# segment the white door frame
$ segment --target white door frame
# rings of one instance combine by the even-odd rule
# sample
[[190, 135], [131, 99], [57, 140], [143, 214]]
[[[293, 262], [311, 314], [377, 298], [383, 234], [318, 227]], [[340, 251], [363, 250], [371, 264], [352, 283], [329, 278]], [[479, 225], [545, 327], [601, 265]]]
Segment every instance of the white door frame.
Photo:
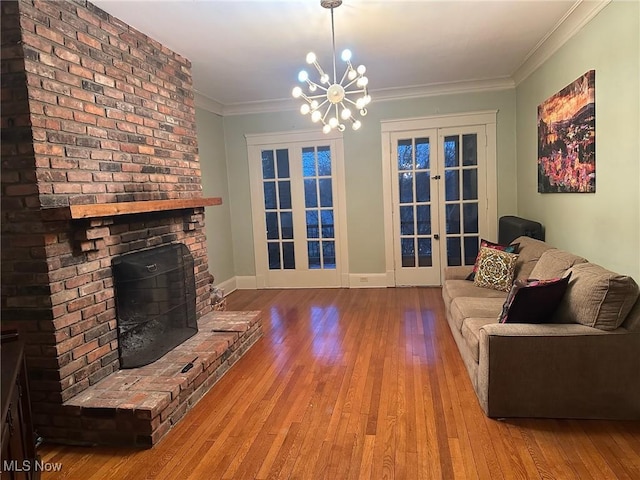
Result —
[[[383, 187], [383, 208], [385, 239], [385, 259], [386, 281], [387, 286], [391, 287], [395, 286], [393, 211], [393, 199], [392, 190], [391, 163], [394, 159], [391, 143], [391, 133], [407, 131], [483, 125], [486, 129], [486, 171], [487, 197], [486, 206], [487, 210], [486, 224], [481, 231], [487, 231], [492, 238], [497, 238], [497, 145], [496, 132], [497, 110], [483, 111], [441, 115], [381, 121], [382, 163]], [[446, 262], [441, 262], [443, 269]]]
[[[332, 131], [328, 135], [316, 130], [302, 130], [290, 132], [277, 132], [265, 134], [245, 134], [247, 144], [250, 182], [252, 218], [256, 275], [256, 288], [271, 288], [267, 285], [268, 263], [264, 234], [265, 229], [264, 220], [264, 200], [262, 196], [262, 166], [251, 164], [261, 160], [261, 150], [265, 148], [288, 148], [294, 146], [303, 147], [325, 142], [331, 145], [332, 151], [333, 169], [332, 173], [334, 189], [333, 193], [334, 219], [335, 223], [336, 273], [338, 277], [338, 284], [331, 287], [347, 287], [349, 283], [345, 180], [343, 136], [340, 132]], [[305, 285], [310, 277], [305, 273], [306, 267], [300, 269], [300, 283], [290, 288], [301, 288], [310, 285]], [[292, 183], [292, 194], [295, 187]]]

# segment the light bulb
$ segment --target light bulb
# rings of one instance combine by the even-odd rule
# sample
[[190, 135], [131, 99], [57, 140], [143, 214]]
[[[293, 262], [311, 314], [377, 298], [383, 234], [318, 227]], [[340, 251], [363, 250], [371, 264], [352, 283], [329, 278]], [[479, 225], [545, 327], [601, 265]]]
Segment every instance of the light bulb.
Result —
[[362, 125], [360, 121], [359, 120], [355, 120], [357, 121], [353, 122], [352, 127], [353, 130], [357, 130], [360, 129], [361, 125]]
[[346, 62], [350, 60], [352, 56], [352, 52], [348, 49], [346, 49], [342, 52], [341, 57], [341, 59]]
[[356, 108], [358, 108], [360, 110], [365, 107], [366, 103], [365, 97], [360, 97], [362, 98], [358, 98], [356, 102]]
[[315, 92], [317, 88], [316, 84], [312, 83], [309, 83], [309, 89], [311, 92]]
[[312, 100], [310, 106], [312, 110], [316, 110], [318, 108], [318, 104], [319, 105], [317, 100]]
[[357, 86], [361, 87], [365, 87], [368, 83], [368, 78], [366, 77], [362, 77], [357, 80]]
[[326, 84], [330, 83], [329, 82], [329, 75], [325, 73], [320, 78], [321, 83]]
[[300, 82], [304, 82], [308, 80], [308, 74], [305, 70], [301, 70], [298, 75], [298, 79]]
[[348, 108], [344, 108], [341, 113], [341, 115], [340, 115], [343, 120], [347, 120], [351, 116], [351, 112]]
[[298, 86], [297, 86], [293, 88], [292, 92], [292, 96], [295, 98], [299, 98], [302, 94], [302, 89]]
[[350, 68], [347, 75], [349, 80], [352, 80], [356, 78], [357, 74], [355, 70], [351, 68]]
[[309, 104], [305, 103], [303, 104], [302, 104], [300, 108], [300, 112], [304, 115], [308, 114], [310, 112], [310, 108]]
[[339, 124], [338, 126], [338, 130], [341, 132], [343, 132], [345, 129], [345, 125], [343, 124]]
[[311, 52], [309, 52], [306, 57], [306, 61], [308, 64], [312, 64], [316, 61], [316, 57], [315, 53]]
[[357, 68], [357, 73], [361, 75], [363, 75], [366, 71], [366, 67], [363, 65], [359, 65]]
[[368, 112], [366, 112], [368, 111], [364, 108], [360, 110], [360, 115], [362, 116], [366, 116]]
[[368, 105], [371, 101], [371, 96], [367, 94], [365, 97], [363, 97], [365, 101], [365, 105]]
[[312, 112], [311, 116], [311, 120], [315, 123], [317, 123], [321, 118], [321, 112], [317, 110], [316, 110]]
[[326, 134], [330, 133], [331, 129], [331, 127], [327, 124], [326, 123], [323, 127], [322, 131]]
[[331, 128], [335, 128], [338, 124], [339, 123], [336, 117], [331, 117], [329, 120], [329, 124]]

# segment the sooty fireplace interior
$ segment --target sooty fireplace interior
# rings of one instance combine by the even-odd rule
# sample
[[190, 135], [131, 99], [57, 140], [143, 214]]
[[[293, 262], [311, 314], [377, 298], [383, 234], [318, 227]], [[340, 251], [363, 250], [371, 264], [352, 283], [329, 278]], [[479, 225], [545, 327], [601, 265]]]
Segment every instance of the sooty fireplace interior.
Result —
[[146, 365], [153, 362], [190, 337], [197, 333], [195, 279], [193, 258], [186, 246], [179, 242], [121, 255], [113, 259], [112, 265], [115, 288], [120, 362], [121, 368], [132, 368]]

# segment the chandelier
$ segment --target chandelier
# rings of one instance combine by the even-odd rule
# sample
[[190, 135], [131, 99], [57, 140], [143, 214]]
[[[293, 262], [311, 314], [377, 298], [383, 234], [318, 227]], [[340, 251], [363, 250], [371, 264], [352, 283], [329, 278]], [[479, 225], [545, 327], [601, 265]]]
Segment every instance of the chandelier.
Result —
[[333, 10], [342, 4], [342, 0], [320, 0], [321, 6], [331, 10], [331, 20], [333, 55], [333, 78], [326, 73], [318, 63], [316, 56], [312, 51], [306, 55], [306, 63], [314, 66], [319, 76], [319, 81], [312, 81], [306, 69], [299, 72], [298, 79], [301, 83], [306, 84], [309, 93], [305, 93], [300, 86], [296, 86], [292, 92], [293, 97], [303, 99], [305, 103], [301, 104], [300, 111], [303, 115], [310, 114], [314, 123], [320, 122], [323, 126], [322, 131], [326, 134], [336, 127], [341, 133], [346, 128], [343, 122], [350, 121], [353, 130], [358, 130], [361, 126], [361, 121], [354, 116], [354, 110], [361, 116], [365, 116], [367, 112], [366, 106], [370, 103], [371, 98], [367, 91], [368, 78], [364, 76], [366, 69], [364, 64], [354, 68], [351, 62], [351, 50], [345, 49], [340, 56], [346, 65], [345, 70], [341, 77], [337, 77], [336, 63], [334, 21]]

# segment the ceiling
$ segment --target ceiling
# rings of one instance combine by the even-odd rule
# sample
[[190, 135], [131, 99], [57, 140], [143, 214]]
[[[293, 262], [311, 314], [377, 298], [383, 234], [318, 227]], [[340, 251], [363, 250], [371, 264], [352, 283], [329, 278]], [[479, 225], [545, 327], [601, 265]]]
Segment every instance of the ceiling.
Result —
[[[528, 74], [552, 44], [562, 44], [610, 1], [562, 0], [478, 0], [406, 1], [344, 0], [342, 5], [334, 10], [335, 38], [338, 55], [346, 47], [352, 49], [354, 65], [366, 65], [372, 99], [405, 97], [452, 89], [507, 88]], [[196, 99], [207, 103], [220, 113], [240, 113], [298, 106], [289, 96], [300, 70], [307, 67], [304, 57], [312, 50], [325, 70], [332, 71], [331, 36], [331, 11], [320, 6], [320, 0], [163, 0], [90, 0], [97, 6], [190, 60]], [[341, 76], [341, 61], [338, 57], [338, 75]]]

